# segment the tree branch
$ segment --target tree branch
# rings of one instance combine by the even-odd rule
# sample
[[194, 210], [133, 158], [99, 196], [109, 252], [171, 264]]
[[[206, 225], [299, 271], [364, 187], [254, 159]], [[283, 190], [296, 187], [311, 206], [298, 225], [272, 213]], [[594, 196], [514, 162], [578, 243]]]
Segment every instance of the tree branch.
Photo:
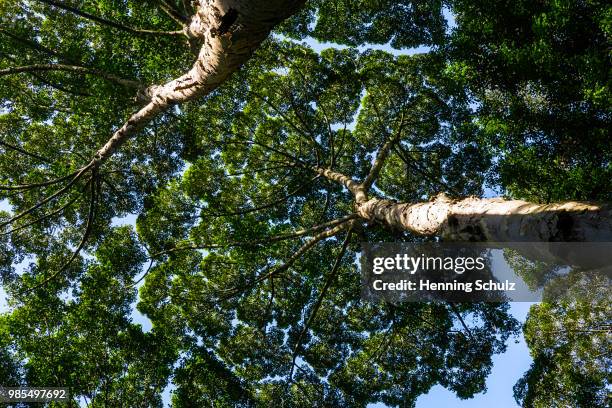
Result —
[[[335, 160], [334, 136], [329, 117], [317, 94], [311, 85], [311, 82], [302, 71], [299, 66], [292, 61], [283, 51], [281, 55], [285, 62], [291, 66], [298, 74], [302, 79], [304, 86], [306, 87], [316, 104], [317, 108], [321, 110], [325, 122], [326, 122], [329, 139], [331, 155], [330, 163], [330, 167], [333, 167]], [[290, 99], [289, 100], [296, 113], [296, 115], [305, 127], [309, 128], [299, 114], [299, 110], [295, 105], [293, 95], [285, 95], [286, 99]]]
[[199, 56], [192, 69], [184, 75], [161, 86], [151, 87], [149, 93], [151, 101], [124, 124], [95, 155], [96, 167], [106, 160], [127, 140], [133, 136], [154, 118], [174, 105], [208, 94], [219, 87], [230, 75], [236, 71], [251, 57], [252, 53], [268, 35], [274, 26], [298, 10], [303, 4], [304, 0], [286, 0], [275, 2], [273, 6], [263, 0], [252, 0], [247, 7], [242, 7], [237, 11], [242, 23], [226, 34], [218, 35], [217, 30], [223, 23], [223, 16], [219, 16], [213, 3], [207, 3], [199, 6], [198, 14], [199, 18], [193, 19], [188, 30], [189, 35], [203, 40]]
[[74, 7], [69, 6], [52, 0], [34, 0], [69, 12], [91, 21], [133, 34], [143, 35], [158, 35], [181, 36], [185, 35], [184, 31], [162, 31], [139, 29], [134, 28], [100, 17], [91, 14]]
[[423, 176], [431, 183], [436, 184], [440, 187], [456, 196], [461, 196], [461, 193], [457, 190], [449, 186], [440, 180], [439, 180], [432, 176], [429, 172], [424, 169], [420, 167], [419, 163], [415, 161], [409, 159], [407, 154], [411, 150], [407, 151], [401, 144], [394, 145], [394, 149], [400, 159], [408, 166]]
[[245, 289], [234, 288], [226, 290], [227, 294], [226, 298], [230, 298], [243, 291], [247, 288], [251, 288], [259, 283], [276, 276], [287, 270], [298, 260], [318, 243], [321, 241], [336, 235], [347, 228], [345, 223], [344, 223], [320, 233], [307, 242], [296, 251], [287, 261], [277, 268], [268, 272], [272, 267], [265, 268], [260, 276], [255, 279], [251, 283], [247, 285]]
[[73, 204], [82, 197], [81, 196], [77, 196], [72, 199], [66, 204], [57, 209], [52, 212], [39, 217], [33, 221], [12, 229], [4, 233], [0, 233], [0, 236], [6, 235], [10, 235], [16, 232], [38, 223], [44, 220], [55, 216], [63, 212], [67, 208]]
[[221, 244], [199, 244], [174, 248], [169, 250], [159, 252], [151, 256], [154, 257], [174, 252], [187, 250], [210, 249], [220, 249], [234, 247], [240, 247], [255, 246], [264, 244], [268, 244], [280, 241], [287, 240], [315, 233], [328, 228], [338, 226], [355, 219], [359, 217], [355, 214], [350, 214], [350, 215], [321, 224], [308, 228], [295, 231], [290, 233], [277, 235], [250, 241], [238, 241]]
[[404, 114], [402, 113], [401, 115], [399, 127], [396, 133], [381, 147], [375, 160], [368, 174], [364, 180], [362, 184], [362, 188], [367, 192], [371, 187], [374, 182], [378, 176], [383, 166], [385, 161], [389, 154], [390, 150], [397, 142], [401, 137], [402, 132], [404, 124]]
[[262, 143], [257, 142], [253, 140], [245, 140], [247, 141], [239, 140], [227, 140], [229, 141], [220, 142], [218, 143], [225, 144], [233, 144], [254, 145], [258, 146], [262, 148], [278, 154], [285, 157], [290, 160], [290, 162], [297, 166], [307, 167], [307, 163], [300, 159], [300, 158], [282, 150], [277, 149], [269, 146]]
[[164, 0], [160, 0], [160, 5], [162, 9], [168, 16], [182, 27], [184, 27], [188, 20], [186, 16], [181, 13], [171, 4]]
[[341, 173], [337, 172], [327, 169], [316, 166], [312, 168], [315, 172], [331, 181], [339, 183], [345, 186], [353, 195], [357, 203], [361, 203], [367, 201], [367, 196], [366, 192], [361, 183]]
[[[0, 145], [6, 148], [19, 152], [23, 154], [31, 157], [45, 163], [49, 164], [53, 164], [53, 162], [37, 154], [29, 152], [24, 149], [20, 148], [20, 147], [1, 140], [0, 141]], [[3, 188], [1, 187], [0, 187], [1, 190]]]
[[56, 90], [69, 94], [76, 96], [83, 97], [91, 97], [92, 94], [67, 88], [62, 85], [49, 81], [43, 77], [31, 71], [31, 75], [39, 81], [48, 86]]
[[317, 158], [317, 162], [320, 162], [320, 154], [321, 146], [317, 141], [312, 131], [297, 114], [297, 109], [296, 111], [296, 115], [300, 121], [304, 126], [306, 130], [301, 129], [291, 120], [277, 107], [271, 102], [269, 100], [258, 93], [251, 90], [251, 94], [252, 94], [260, 100], [269, 106], [286, 122], [299, 134], [303, 136], [307, 140], [313, 144]]
[[292, 359], [292, 364], [289, 376], [289, 384], [292, 382], [294, 369], [296, 365], [296, 361], [297, 355], [301, 346], [301, 342], [303, 337], [314, 320], [323, 300], [337, 273], [349, 243], [352, 232], [350, 226], [346, 237], [342, 245], [341, 249], [327, 278], [315, 304], [314, 305], [309, 317], [298, 336], [293, 352]]
[[193, 14], [193, 8], [190, 0], [182, 0], [182, 3], [184, 11], [186, 15], [190, 15]]
[[44, 182], [34, 183], [19, 185], [8, 186], [0, 185], [0, 190], [9, 190], [7, 191], [16, 190], [30, 190], [35, 188], [44, 187], [60, 183], [72, 177], [77, 175], [78, 171], [72, 173], [62, 177], [56, 178], [56, 179]]
[[85, 246], [90, 235], [95, 217], [95, 213], [97, 197], [95, 174], [91, 178], [91, 195], [88, 216], [84, 233], [79, 244], [68, 261], [64, 264], [54, 273], [38, 284], [21, 292], [20, 295], [26, 295], [44, 286], [53, 280], [67, 269], [78, 256], [79, 254]]
[[137, 81], [125, 79], [115, 75], [96, 69], [73, 65], [57, 64], [35, 64], [24, 66], [12, 67], [4, 69], [0, 69], [0, 76], [10, 75], [27, 72], [50, 71], [60, 71], [80, 73], [94, 75], [126, 87], [133, 88], [145, 88], [142, 84]]
[[27, 46], [29, 48], [59, 59], [62, 60], [72, 62], [77, 62], [72, 59], [51, 49], [46, 47], [39, 43], [16, 35], [4, 29], [0, 28], [0, 33], [3, 34], [16, 41]]
[[82, 177], [85, 172], [91, 168], [91, 163], [90, 165], [83, 167], [68, 184], [61, 189], [39, 202], [33, 206], [14, 216], [8, 220], [0, 224], [0, 229], [20, 219], [34, 211], [49, 202], [59, 197], [65, 193]]
[[205, 214], [205, 216], [217, 217], [228, 216], [234, 216], [243, 215], [273, 207], [281, 203], [286, 201], [308, 185], [316, 180], [318, 177], [318, 175], [307, 182], [301, 185], [297, 188], [284, 196], [278, 199], [263, 205], [256, 207], [248, 209], [222, 213], [209, 214]]
[[336, 235], [348, 227], [344, 223], [325, 231], [317, 235], [310, 240], [301, 247], [282, 265], [269, 273], [268, 274], [257, 279], [255, 283], [257, 283], [267, 279], [268, 277], [275, 276], [287, 270], [298, 260], [318, 243], [323, 240], [327, 239]]
[[313, 167], [314, 171], [330, 180], [344, 185], [353, 194], [357, 205], [367, 202], [367, 193], [378, 176], [391, 149], [397, 142], [401, 136], [404, 124], [404, 114], [402, 113], [398, 130], [379, 150], [377, 157], [372, 165], [370, 170], [363, 182], [359, 182], [341, 173], [319, 167]]
[[448, 303], [450, 307], [458, 318], [461, 324], [466, 331], [471, 341], [475, 340], [470, 329], [469, 328], [466, 324], [460, 312], [456, 306], [452, 303]]

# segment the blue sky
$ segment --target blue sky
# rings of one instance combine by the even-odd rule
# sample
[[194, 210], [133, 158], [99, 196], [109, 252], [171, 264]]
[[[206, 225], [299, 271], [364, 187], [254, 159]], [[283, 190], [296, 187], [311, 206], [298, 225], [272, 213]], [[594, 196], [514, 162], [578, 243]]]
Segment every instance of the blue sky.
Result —
[[[493, 357], [494, 364], [491, 375], [487, 378], [487, 392], [469, 400], [460, 400], [452, 393], [440, 386], [435, 387], [427, 394], [420, 397], [417, 402], [417, 408], [439, 408], [446, 407], [469, 408], [503, 408], [518, 407], [512, 395], [512, 387], [528, 368], [532, 361], [526, 344], [521, 334], [517, 344], [511, 339], [506, 353]], [[521, 322], [524, 322], [530, 307], [533, 303], [521, 302], [512, 302], [511, 307], [511, 314]]]

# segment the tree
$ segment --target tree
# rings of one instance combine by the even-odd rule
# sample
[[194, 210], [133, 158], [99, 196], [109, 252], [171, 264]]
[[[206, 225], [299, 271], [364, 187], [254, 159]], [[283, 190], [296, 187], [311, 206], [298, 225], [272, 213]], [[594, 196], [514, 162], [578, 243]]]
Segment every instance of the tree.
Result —
[[448, 46], [452, 59], [449, 69], [457, 81], [467, 82], [479, 101], [478, 116], [487, 142], [500, 158], [491, 177], [515, 196], [540, 202], [552, 202], [565, 199], [610, 201], [612, 144], [609, 137], [611, 122], [609, 111], [610, 102], [609, 49], [611, 28], [609, 16], [610, 9], [606, 2], [596, 0], [578, 1], [458, 1], [451, 1], [460, 29], [456, 31]]
[[609, 295], [607, 288], [596, 290], [588, 283], [584, 289], [590, 292], [592, 301], [588, 301], [583, 297], [576, 299], [538, 305], [532, 308], [525, 329], [526, 338], [534, 360], [530, 368], [514, 387], [515, 399], [523, 406], [535, 407], [560, 406], [574, 406], [581, 407], [604, 406], [611, 404], [608, 386], [611, 381], [609, 343], [609, 326], [610, 304], [604, 296]]
[[[354, 269], [359, 241], [449, 239], [604, 240], [610, 237], [610, 208], [600, 204], [567, 202], [551, 205], [499, 199], [480, 199], [485, 176], [495, 158], [474, 118], [467, 86], [452, 75], [441, 1], [372, 2], [276, 1], [127, 2], [6, 1], [0, 7], [2, 44], [0, 142], [2, 147], [0, 196], [12, 205], [2, 220], [3, 280], [11, 297], [13, 312], [1, 320], [12, 338], [11, 351], [23, 365], [22, 383], [61, 381], [94, 406], [118, 405], [130, 393], [130, 405], [155, 405], [170, 377], [177, 388], [172, 401], [177, 406], [194, 406], [210, 400], [221, 406], [269, 404], [363, 406], [376, 401], [409, 407], [435, 384], [442, 384], [464, 399], [484, 390], [492, 358], [518, 329], [505, 304], [368, 304], [359, 298], [359, 278]], [[388, 42], [398, 47], [430, 45], [440, 52], [396, 58], [385, 52], [330, 49], [318, 54], [296, 41], [307, 36], [352, 46]], [[151, 332], [144, 333], [128, 319], [139, 282], [143, 281], [137, 308], [154, 322]], [[112, 224], [112, 220], [136, 212], [136, 232]], [[20, 272], [14, 268], [19, 262], [31, 262]], [[517, 235], [515, 225], [524, 225], [524, 235]]]
[[[13, 385], [41, 386], [51, 384], [58, 387], [68, 387], [72, 395], [96, 406], [161, 406], [161, 393], [166, 386], [171, 367], [178, 355], [176, 341], [160, 332], [144, 333], [139, 325], [130, 322], [131, 306], [136, 296], [135, 291], [126, 289], [132, 282], [144, 260], [144, 254], [133, 233], [125, 226], [109, 233], [93, 254], [96, 260], [88, 265], [78, 287], [67, 293], [62, 285], [51, 281], [44, 291], [39, 291], [8, 315], [1, 317], [0, 325], [9, 336], [9, 343], [19, 361], [29, 360], [22, 365], [24, 373]], [[35, 268], [53, 268], [53, 259], [48, 259], [49, 265], [40, 260]], [[70, 272], [77, 275], [81, 271], [74, 268]]]
[[[512, 196], [544, 202], [570, 198], [610, 201], [612, 144], [609, 137], [610, 114], [609, 42], [611, 29], [609, 17], [610, 7], [599, 1], [487, 1], [452, 1], [460, 29], [455, 31], [448, 48], [452, 59], [449, 70], [457, 81], [468, 85], [479, 101], [478, 116], [485, 141], [499, 157], [489, 177], [506, 188]], [[572, 299], [550, 301], [533, 307], [524, 328], [524, 333], [534, 361], [530, 369], [515, 386], [515, 398], [524, 407], [574, 406], [609, 406], [609, 355], [605, 349], [610, 341], [608, 289], [598, 287], [581, 272], [571, 277], [583, 294]], [[563, 275], [555, 277], [557, 272], [541, 264], [529, 266], [524, 276], [533, 285], [571, 287]], [[553, 277], [557, 283], [547, 283]]]

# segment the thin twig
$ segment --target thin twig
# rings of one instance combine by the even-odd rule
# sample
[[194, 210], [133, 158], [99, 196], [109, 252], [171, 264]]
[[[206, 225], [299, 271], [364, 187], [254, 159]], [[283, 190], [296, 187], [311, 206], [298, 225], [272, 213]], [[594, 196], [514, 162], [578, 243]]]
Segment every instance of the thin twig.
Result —
[[9, 231], [4, 233], [0, 233], [0, 236], [9, 235], [26, 228], [30, 226], [34, 225], [44, 220], [55, 216], [62, 212], [71, 205], [81, 198], [81, 196], [77, 196], [68, 202], [68, 203], [54, 211], [40, 217], [35, 220], [20, 226], [14, 228]]
[[64, 10], [84, 18], [106, 26], [112, 27], [116, 29], [134, 34], [157, 35], [169, 35], [171, 36], [184, 35], [184, 31], [162, 31], [139, 29], [134, 28], [100, 17], [91, 14], [74, 7], [69, 6], [52, 0], [34, 0], [63, 10]]
[[272, 243], [295, 238], [307, 235], [329, 228], [338, 226], [357, 218], [359, 216], [355, 214], [350, 214], [350, 215], [321, 224], [305, 229], [295, 231], [290, 233], [267, 237], [249, 241], [239, 242], [233, 242], [221, 244], [204, 244], [179, 247], [174, 248], [156, 253], [151, 257], [155, 258], [169, 253], [187, 250], [218, 249], [236, 247], [253, 246]]
[[122, 78], [116, 75], [99, 70], [98, 69], [75, 65], [59, 64], [33, 64], [31, 65], [12, 67], [0, 70], [0, 76], [11, 75], [21, 73], [45, 71], [59, 71], [80, 73], [92, 75], [96, 76], [129, 88], [141, 88], [144, 86], [137, 81]]
[[91, 181], [91, 196], [86, 227], [81, 240], [79, 244], [68, 261], [64, 264], [54, 273], [38, 284], [19, 293], [21, 295], [28, 294], [44, 286], [53, 280], [67, 269], [78, 256], [81, 251], [85, 246], [90, 235], [95, 217], [96, 204], [97, 198], [97, 191], [95, 179], [95, 174], [94, 174]]
[[43, 182], [18, 185], [12, 185], [14, 186], [6, 185], [0, 185], [0, 190], [11, 191], [17, 191], [30, 190], [36, 188], [49, 186], [60, 183], [70, 178], [75, 176], [79, 171], [76, 171], [72, 173], [62, 177], [47, 181]]
[[310, 325], [314, 320], [324, 298], [336, 275], [349, 243], [352, 232], [350, 228], [340, 250], [340, 251], [331, 270], [328, 275], [323, 287], [309, 317], [298, 336], [293, 352], [292, 361], [292, 366], [290, 372], [288, 385], [293, 382], [293, 374], [296, 363], [297, 354], [301, 346], [301, 342], [303, 337], [306, 333]]
[[380, 149], [376, 158], [374, 161], [368, 174], [362, 183], [363, 188], [368, 191], [378, 176], [388, 156], [390, 150], [397, 142], [401, 137], [404, 124], [404, 113], [401, 114], [399, 127], [395, 135], [391, 136]]
[[1, 145], [12, 150], [14, 150], [23, 154], [31, 157], [48, 164], [52, 164], [53, 162], [37, 154], [29, 152], [25, 150], [18, 146], [16, 146], [7, 142], [3, 141], [0, 140], [0, 145]]
[[165, 14], [167, 14], [171, 19], [177, 23], [182, 27], [187, 23], [188, 19], [179, 11], [171, 4], [164, 0], [160, 0], [160, 5]]
[[226, 289], [227, 295], [224, 299], [228, 299], [245, 290], [251, 288], [264, 281], [270, 278], [278, 275], [289, 269], [290, 267], [319, 242], [329, 238], [338, 234], [346, 228], [346, 224], [341, 224], [337, 226], [320, 233], [307, 242], [302, 246], [284, 263], [280, 266], [274, 269], [270, 267], [265, 268], [261, 273], [261, 275], [248, 284], [242, 289], [238, 288]]
[[48, 202], [62, 195], [72, 187], [93, 164], [89, 164], [81, 169], [71, 181], [64, 187], [26, 210], [16, 215], [7, 221], [0, 224], [0, 228], [3, 228], [13, 222], [18, 220], [34, 211], [42, 206]]
[[450, 307], [455, 314], [458, 318], [461, 324], [466, 331], [470, 339], [470, 340], [474, 341], [476, 339], [474, 339], [471, 331], [467, 325], [466, 324], [460, 312], [457, 308], [453, 303], [448, 303]]

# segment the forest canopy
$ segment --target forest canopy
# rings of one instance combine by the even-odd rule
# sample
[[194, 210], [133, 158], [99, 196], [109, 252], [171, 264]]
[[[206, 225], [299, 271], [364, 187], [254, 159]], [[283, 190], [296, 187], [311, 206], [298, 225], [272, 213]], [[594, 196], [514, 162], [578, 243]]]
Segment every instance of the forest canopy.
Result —
[[[151, 1], [3, 0], [0, 4], [0, 279], [9, 307], [0, 316], [0, 385], [69, 386], [75, 407], [162, 406], [162, 392], [172, 383], [171, 406], [366, 406], [371, 403], [408, 407], [437, 384], [465, 399], [485, 391], [493, 359], [521, 332], [506, 303], [368, 303], [361, 298], [357, 260], [362, 242], [483, 241], [612, 241], [612, 167], [610, 66], [611, 6], [598, 0], [411, 0], [393, 1], [251, 0]], [[535, 361], [514, 388], [516, 401], [523, 406], [604, 406], [610, 402], [610, 303], [593, 296], [593, 301], [535, 305], [523, 330]], [[149, 331], [132, 320], [135, 308], [153, 323]]]

